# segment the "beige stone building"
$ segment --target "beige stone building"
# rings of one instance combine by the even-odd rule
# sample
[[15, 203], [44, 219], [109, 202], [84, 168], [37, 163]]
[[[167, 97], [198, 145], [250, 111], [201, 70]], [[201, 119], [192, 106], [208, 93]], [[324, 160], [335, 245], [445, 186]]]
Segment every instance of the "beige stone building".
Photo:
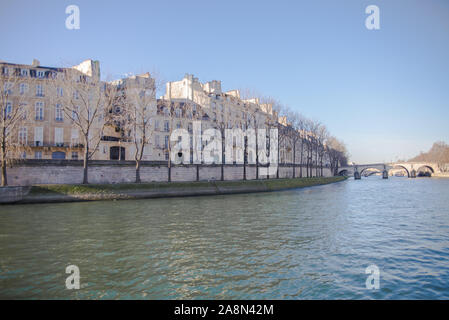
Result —
[[[80, 99], [73, 88], [61, 88], [57, 86], [58, 77], [67, 72], [73, 75], [76, 82], [80, 81], [116, 86], [120, 89], [126, 88], [141, 89], [154, 88], [154, 81], [149, 74], [138, 75], [107, 83], [101, 81], [99, 61], [88, 60], [70, 68], [43, 67], [35, 59], [31, 65], [26, 65], [0, 62], [0, 71], [2, 76], [14, 75], [18, 80], [19, 85], [11, 92], [9, 102], [12, 108], [20, 106], [26, 111], [25, 119], [20, 122], [12, 136], [22, 147], [20, 157], [26, 159], [55, 159], [82, 160], [84, 151], [83, 136], [71, 117], [62, 108], [68, 99]], [[278, 118], [271, 105], [260, 103], [258, 99], [241, 99], [239, 90], [222, 91], [221, 82], [215, 80], [203, 83], [190, 74], [186, 74], [182, 80], [167, 83], [165, 95], [157, 99], [153, 90], [148, 106], [151, 132], [142, 160], [153, 161], [165, 161], [169, 158], [170, 134], [175, 129], [183, 128], [192, 133], [194, 121], [201, 121], [201, 129], [214, 128], [223, 130], [227, 128], [239, 128], [243, 130], [250, 128], [268, 129], [277, 125], [284, 120]], [[102, 126], [101, 120], [105, 122], [101, 140], [91, 159], [96, 160], [133, 160], [136, 149], [131, 130], [125, 130], [114, 117], [122, 112], [120, 104], [112, 110], [103, 110], [104, 114], [99, 118], [98, 127]], [[280, 159], [291, 159], [291, 148], [284, 147]], [[126, 98], [130, 100], [130, 94], [125, 94]]]
[[[9, 90], [7, 97], [7, 110], [13, 110], [20, 107], [23, 112], [23, 119], [19, 121], [11, 134], [11, 139], [17, 141], [21, 147], [20, 157], [24, 159], [60, 159], [77, 160], [82, 159], [84, 147], [82, 134], [64, 108], [64, 102], [69, 94], [71, 100], [81, 99], [76, 92], [71, 92], [66, 88], [57, 86], [58, 79], [69, 72], [78, 81], [84, 81], [101, 84], [100, 75], [100, 66], [98, 61], [88, 60], [70, 68], [58, 68], [41, 66], [38, 60], [34, 60], [31, 65], [17, 64], [0, 62], [0, 75], [3, 79], [4, 86], [3, 90]], [[97, 151], [93, 154], [92, 159], [101, 160], [111, 159], [111, 151], [118, 147], [118, 142], [113, 139], [106, 139], [99, 144]], [[107, 126], [104, 133], [105, 137], [116, 137], [117, 133], [113, 126]], [[92, 127], [101, 125], [100, 121]], [[104, 120], [103, 114], [100, 119]]]

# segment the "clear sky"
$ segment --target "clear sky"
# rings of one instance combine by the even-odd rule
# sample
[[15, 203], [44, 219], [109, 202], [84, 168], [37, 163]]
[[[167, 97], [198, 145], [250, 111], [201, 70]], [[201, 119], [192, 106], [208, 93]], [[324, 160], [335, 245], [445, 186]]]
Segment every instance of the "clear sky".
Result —
[[[0, 60], [30, 64], [35, 57], [45, 66], [64, 66], [78, 63], [89, 58], [100, 60], [103, 76], [120, 77], [127, 73], [157, 70], [169, 81], [180, 80], [185, 73], [193, 73], [202, 81], [221, 80], [223, 89], [250, 88], [279, 99], [292, 108], [327, 125], [332, 134], [346, 142], [353, 161], [360, 163], [377, 162], [411, 158], [420, 151], [429, 149], [434, 141], [441, 140], [449, 142], [449, 0], [366, 0], [253, 1], [249, 0], [133, 1], [64, 0], [44, 1], [0, 0], [0, 27], [2, 34], [0, 45]], [[80, 7], [80, 30], [67, 30], [65, 9], [70, 3]], [[368, 30], [365, 26], [367, 5], [377, 5], [380, 9], [380, 30]]]

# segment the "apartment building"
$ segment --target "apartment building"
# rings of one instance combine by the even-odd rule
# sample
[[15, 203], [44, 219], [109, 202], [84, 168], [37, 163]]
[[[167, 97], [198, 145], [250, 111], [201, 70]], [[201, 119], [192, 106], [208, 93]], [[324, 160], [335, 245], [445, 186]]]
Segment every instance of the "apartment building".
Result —
[[[154, 161], [164, 161], [169, 159], [170, 135], [174, 129], [183, 128], [192, 133], [194, 121], [201, 121], [201, 129], [214, 128], [221, 130], [228, 128], [238, 128], [244, 131], [249, 128], [269, 129], [276, 126], [284, 120], [278, 118], [271, 105], [262, 103], [257, 99], [241, 99], [239, 90], [222, 91], [221, 82], [215, 80], [203, 83], [189, 73], [180, 80], [166, 83], [166, 93], [158, 100], [155, 96], [155, 82], [148, 73], [129, 77], [107, 83], [100, 80], [100, 66], [98, 61], [87, 60], [78, 65], [68, 68], [43, 67], [36, 59], [31, 65], [26, 65], [0, 62], [1, 74], [2, 78], [14, 79], [15, 85], [9, 85], [6, 81], [4, 90], [9, 90], [7, 109], [20, 107], [25, 110], [23, 119], [11, 135], [21, 146], [20, 157], [24, 159], [58, 159], [79, 160], [83, 158], [85, 138], [75, 120], [81, 114], [76, 114], [77, 106], [70, 116], [64, 106], [70, 103], [82, 102], [87, 98], [76, 90], [78, 83], [95, 84], [99, 87], [114, 86], [120, 99], [107, 110], [102, 108], [97, 121], [92, 122], [92, 133], [102, 127], [101, 138], [98, 144], [90, 144], [90, 149], [97, 147], [91, 159], [96, 160], [133, 160], [136, 152], [135, 139], [139, 139], [139, 135], [134, 135], [134, 129], [124, 125], [123, 110], [145, 91], [145, 110], [150, 126], [147, 135], [148, 142], [141, 160]], [[286, 141], [281, 143], [281, 161], [291, 158], [291, 149]], [[60, 77], [71, 74], [71, 82], [58, 86]], [[89, 117], [90, 107], [84, 116]], [[256, 155], [250, 155], [253, 162]]]
[[[22, 115], [10, 137], [14, 142], [15, 138], [20, 146], [19, 157], [25, 159], [67, 159], [77, 160], [83, 158], [84, 146], [83, 136], [73, 119], [64, 108], [67, 99], [80, 100], [78, 92], [72, 90], [75, 86], [58, 86], [58, 80], [70, 73], [75, 82], [85, 82], [101, 84], [100, 77], [100, 66], [98, 61], [87, 60], [78, 65], [68, 68], [42, 67], [37, 59], [30, 65], [0, 62], [0, 76], [4, 85], [4, 91], [3, 98], [7, 99], [5, 112], [10, 113], [20, 108]], [[118, 147], [118, 142], [111, 139], [102, 140], [91, 159], [102, 160], [111, 159], [111, 153]], [[106, 137], [118, 135], [113, 126], [105, 127]], [[92, 124], [92, 132], [103, 125], [99, 122]], [[105, 120], [101, 114], [100, 119]]]

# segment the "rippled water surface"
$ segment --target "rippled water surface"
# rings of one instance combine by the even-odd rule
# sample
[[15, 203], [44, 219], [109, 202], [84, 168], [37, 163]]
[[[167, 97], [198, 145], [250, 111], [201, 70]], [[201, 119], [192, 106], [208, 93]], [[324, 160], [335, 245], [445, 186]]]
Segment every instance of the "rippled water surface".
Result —
[[[0, 206], [0, 298], [62, 298], [233, 299], [405, 299], [449, 299], [449, 179], [424, 178], [418, 179], [368, 177], [358, 181], [350, 180], [329, 185], [271, 193], [128, 201]], [[80, 268], [81, 290], [65, 289], [65, 268], [72, 263]], [[367, 290], [365, 268], [373, 263], [380, 268], [380, 290]]]

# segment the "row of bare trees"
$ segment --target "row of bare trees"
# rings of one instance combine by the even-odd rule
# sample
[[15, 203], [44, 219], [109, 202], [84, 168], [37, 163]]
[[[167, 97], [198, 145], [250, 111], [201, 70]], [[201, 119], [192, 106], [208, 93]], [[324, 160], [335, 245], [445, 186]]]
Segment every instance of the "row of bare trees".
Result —
[[[181, 110], [169, 101], [162, 101], [162, 105], [157, 105], [156, 93], [164, 83], [158, 78], [152, 77], [148, 73], [116, 82], [107, 82], [95, 81], [72, 69], [60, 69], [42, 79], [27, 79], [27, 86], [29, 90], [37, 84], [43, 87], [46, 92], [46, 102], [52, 106], [59, 106], [62, 113], [79, 132], [80, 139], [78, 143], [83, 149], [83, 183], [88, 183], [88, 174], [89, 162], [97, 151], [108, 127], [118, 128], [123, 139], [133, 144], [136, 174], [135, 179], [136, 183], [141, 182], [140, 169], [145, 152], [152, 143], [157, 113], [166, 115], [170, 122], [166, 133], [170, 136], [175, 127], [175, 119], [186, 118], [193, 120], [209, 119], [210, 115], [192, 102], [183, 102]], [[286, 107], [276, 99], [259, 96], [259, 98], [247, 103], [244, 115], [237, 123], [227, 112], [223, 112], [220, 121], [214, 121], [213, 126], [220, 131], [221, 137], [225, 138], [225, 129], [236, 127], [255, 130], [255, 147], [256, 179], [259, 179], [259, 155], [258, 130], [262, 128], [269, 129], [278, 128], [278, 146], [277, 163], [293, 163], [293, 177], [296, 177], [296, 166], [300, 165], [299, 177], [323, 176], [324, 163], [329, 163], [333, 174], [338, 173], [338, 166], [344, 164], [347, 156], [344, 144], [330, 134], [323, 124], [310, 120]], [[8, 164], [20, 158], [19, 152], [25, 147], [18, 137], [18, 130], [28, 121], [27, 117], [33, 116], [33, 106], [26, 106], [27, 94], [23, 92], [22, 79], [16, 74], [0, 75], [1, 93], [0, 97], [1, 115], [0, 129], [2, 185], [7, 185], [6, 169]], [[248, 148], [248, 141], [245, 137], [244, 146], [243, 180], [247, 180]], [[224, 179], [225, 144], [222, 138], [221, 173], [221, 179]], [[169, 155], [168, 164], [168, 180], [171, 181], [171, 161]], [[165, 152], [171, 153], [171, 144], [169, 140]], [[273, 113], [273, 117], [266, 117], [266, 112]], [[279, 178], [279, 168], [276, 174]]]
[[[291, 164], [293, 168], [293, 178], [296, 178], [296, 169], [299, 165], [299, 177], [304, 177], [323, 176], [323, 170], [327, 165], [333, 175], [337, 175], [339, 167], [347, 164], [348, 155], [346, 147], [344, 143], [330, 134], [326, 126], [320, 122], [307, 118], [300, 113], [289, 108], [276, 99], [260, 95], [250, 90], [242, 89], [243, 97], [250, 96], [258, 96], [258, 102], [263, 106], [269, 106], [275, 117], [269, 118], [265, 122], [257, 121], [257, 113], [261, 111], [255, 108], [247, 114], [254, 120], [254, 126], [256, 130], [261, 127], [274, 128], [278, 128], [278, 147], [277, 164]], [[279, 165], [275, 176], [279, 179]], [[258, 171], [256, 167], [256, 179], [258, 179]], [[245, 145], [245, 155], [247, 155], [247, 150]], [[257, 149], [255, 154], [259, 155]]]

